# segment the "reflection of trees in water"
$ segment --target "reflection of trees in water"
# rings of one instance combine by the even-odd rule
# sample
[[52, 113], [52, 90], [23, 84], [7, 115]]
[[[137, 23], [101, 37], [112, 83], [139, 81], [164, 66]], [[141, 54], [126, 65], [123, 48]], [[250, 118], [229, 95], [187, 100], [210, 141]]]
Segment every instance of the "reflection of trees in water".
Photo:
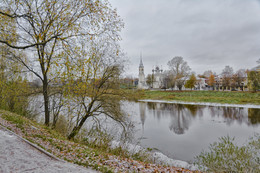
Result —
[[196, 117], [197, 116], [201, 116], [199, 117], [203, 116], [203, 108], [205, 108], [205, 106], [193, 105], [184, 105], [190, 112], [192, 116]]
[[256, 109], [250, 108], [248, 110], [248, 118], [251, 124], [254, 125], [260, 124], [260, 109]]
[[203, 106], [191, 105], [176, 104], [164, 103], [154, 103], [148, 102], [147, 104], [148, 110], [152, 111], [154, 116], [156, 116], [159, 121], [162, 115], [163, 116], [170, 116], [172, 120], [171, 121], [169, 128], [177, 134], [184, 134], [186, 130], [188, 130], [189, 127], [193, 118], [194, 118], [198, 115], [201, 116], [203, 115], [202, 108], [204, 108]]
[[212, 117], [216, 117], [215, 116], [224, 118], [227, 124], [227, 125], [231, 125], [232, 123], [237, 122], [240, 124], [245, 123], [249, 125], [253, 124], [257, 124], [260, 123], [260, 116], [259, 118], [260, 113], [260, 109], [243, 108], [231, 107], [217, 107], [211, 106], [213, 107], [209, 107], [210, 112]]
[[[251, 125], [255, 125], [260, 124], [260, 109], [252, 109], [233, 107], [200, 106], [196, 105], [189, 105], [165, 103], [158, 103], [148, 102], [146, 104], [149, 111], [156, 117], [158, 121], [164, 116], [170, 116], [171, 120], [169, 128], [177, 134], [184, 134], [189, 128], [193, 119], [197, 116], [203, 116], [203, 110], [207, 107], [210, 112], [211, 117], [219, 117], [224, 118], [224, 120], [227, 125], [231, 125], [232, 123], [237, 122], [240, 124], [245, 123], [250, 126]], [[144, 118], [141, 117], [141, 119], [146, 119]], [[141, 110], [140, 114], [141, 116]]]
[[152, 111], [154, 117], [156, 117], [158, 121], [161, 119], [161, 114], [165, 115], [164, 112], [163, 104], [165, 103], [156, 103], [152, 102], [148, 102], [146, 103], [149, 111]]
[[227, 107], [209, 107], [209, 108], [211, 111], [211, 115], [212, 117], [216, 116], [219, 117], [223, 117], [228, 125], [230, 125], [236, 121], [240, 124], [245, 121], [247, 121], [245, 117], [245, 112], [244, 108]]
[[190, 124], [191, 118], [191, 113], [186, 109], [184, 105], [178, 104], [174, 106], [175, 111], [171, 112], [172, 117], [171, 115], [172, 120], [170, 126], [169, 125], [170, 130], [174, 131], [177, 134], [184, 134], [186, 130], [188, 130]]
[[142, 125], [143, 130], [144, 130], [144, 126], [146, 117], [145, 111], [146, 107], [146, 103], [142, 102], [139, 102], [140, 117]]

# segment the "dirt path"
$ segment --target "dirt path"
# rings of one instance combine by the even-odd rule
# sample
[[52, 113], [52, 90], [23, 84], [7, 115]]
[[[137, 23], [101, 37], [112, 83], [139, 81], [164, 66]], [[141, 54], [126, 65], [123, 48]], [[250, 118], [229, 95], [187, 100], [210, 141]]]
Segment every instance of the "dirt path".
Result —
[[19, 172], [28, 173], [66, 173], [70, 172], [85, 173], [96, 173], [96, 171], [75, 165], [67, 162], [59, 161], [50, 157], [36, 149], [27, 143], [23, 141], [16, 136], [7, 131], [0, 127], [0, 173], [21, 173]]

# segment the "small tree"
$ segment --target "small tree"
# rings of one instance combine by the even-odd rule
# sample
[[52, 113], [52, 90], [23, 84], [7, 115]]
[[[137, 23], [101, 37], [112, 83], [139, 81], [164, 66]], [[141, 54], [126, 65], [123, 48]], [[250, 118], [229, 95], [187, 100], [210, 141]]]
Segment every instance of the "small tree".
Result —
[[152, 88], [153, 88], [154, 76], [154, 74], [148, 74], [146, 78], [146, 82], [149, 87]]
[[[60, 68], [65, 70], [63, 79], [66, 81], [66, 96], [75, 105], [70, 118], [75, 123], [72, 123], [72, 129], [68, 135], [68, 139], [74, 138], [79, 132], [87, 120], [92, 117], [96, 120], [99, 115], [103, 115], [119, 123], [124, 127], [126, 126], [124, 112], [120, 107], [120, 100], [125, 98], [126, 96], [125, 92], [120, 89], [120, 76], [123, 71], [124, 60], [123, 58], [124, 54], [120, 50], [118, 42], [107, 35], [103, 35], [101, 39], [97, 37], [93, 38], [90, 43], [82, 42], [80, 47], [78, 47], [76, 56], [81, 58], [76, 61], [71, 61], [64, 63], [64, 67]], [[68, 53], [63, 56], [70, 56]], [[85, 48], [90, 47], [90, 50]]]
[[208, 82], [209, 86], [213, 88], [214, 91], [215, 81], [215, 77], [212, 73], [209, 77]]
[[256, 71], [249, 71], [248, 74], [248, 81], [250, 89], [255, 92], [260, 89], [260, 73]]
[[197, 81], [195, 74], [194, 73], [190, 76], [189, 81], [188, 79], [185, 85], [185, 88], [190, 88], [192, 91], [192, 88], [194, 88], [196, 83], [196, 79]]
[[134, 80], [132, 76], [128, 76], [126, 77], [121, 79], [120, 82], [122, 88], [125, 88], [130, 89], [134, 87]]

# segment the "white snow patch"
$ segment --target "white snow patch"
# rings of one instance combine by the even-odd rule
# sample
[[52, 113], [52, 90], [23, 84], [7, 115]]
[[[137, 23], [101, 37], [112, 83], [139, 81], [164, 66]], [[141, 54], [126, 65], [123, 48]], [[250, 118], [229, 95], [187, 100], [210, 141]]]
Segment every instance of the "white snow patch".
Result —
[[114, 149], [115, 148], [122, 147], [122, 149], [127, 150], [129, 153], [134, 154], [141, 152], [144, 152], [148, 154], [156, 164], [168, 165], [170, 166], [179, 167], [192, 170], [199, 170], [199, 169], [197, 165], [190, 164], [187, 162], [179, 160], [175, 160], [168, 157], [167, 156], [160, 152], [150, 152], [146, 150], [146, 149], [138, 145], [136, 145], [129, 143], [125, 143], [123, 144], [117, 141], [112, 141], [110, 145], [110, 147]]
[[170, 158], [163, 154], [159, 152], [154, 152], [153, 154], [153, 158], [154, 158], [156, 163], [161, 164], [165, 164], [171, 166], [179, 167], [188, 169], [193, 170], [199, 170], [198, 166], [196, 165], [190, 164], [187, 162], [179, 160], [175, 160]]
[[113, 140], [110, 145], [111, 148], [114, 149], [120, 147], [123, 149], [128, 151], [129, 153], [134, 154], [141, 152], [147, 151], [144, 148], [138, 145], [135, 145], [127, 142], [125, 143], [120, 143], [119, 141], [115, 141]]
[[260, 109], [260, 105], [246, 104], [226, 104], [216, 103], [200, 102], [189, 102], [179, 101], [175, 101], [159, 100], [152, 100], [149, 99], [145, 100], [138, 100], [141, 102], [146, 102], [163, 103], [169, 103], [182, 104], [195, 105], [212, 106], [230, 107], [234, 107], [247, 108], [255, 108]]

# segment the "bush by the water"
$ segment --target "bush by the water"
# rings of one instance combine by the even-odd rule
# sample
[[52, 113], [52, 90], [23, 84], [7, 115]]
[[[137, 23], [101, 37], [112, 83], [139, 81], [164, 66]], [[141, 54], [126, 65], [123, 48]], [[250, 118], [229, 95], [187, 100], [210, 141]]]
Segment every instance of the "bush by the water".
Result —
[[212, 172], [260, 172], [260, 135], [256, 134], [246, 145], [242, 146], [237, 146], [235, 143], [234, 138], [226, 137], [221, 137], [218, 142], [211, 144], [208, 151], [203, 151], [200, 155], [196, 157], [196, 164], [200, 165], [202, 170]]

